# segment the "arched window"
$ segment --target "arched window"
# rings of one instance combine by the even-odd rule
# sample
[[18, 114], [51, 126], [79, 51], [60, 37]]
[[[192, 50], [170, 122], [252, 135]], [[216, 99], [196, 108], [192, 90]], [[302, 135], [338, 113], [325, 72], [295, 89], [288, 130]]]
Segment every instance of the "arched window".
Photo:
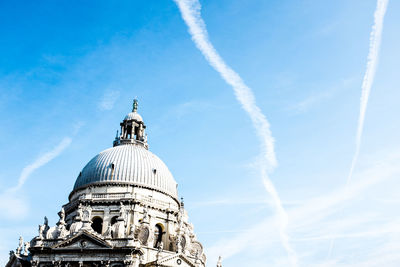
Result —
[[111, 218], [110, 223], [112, 225], [114, 225], [117, 221], [118, 216], [115, 216]]
[[111, 180], [114, 180], [114, 175], [115, 167], [114, 163], [111, 163], [110, 168], [111, 166]]
[[158, 248], [162, 241], [163, 232], [163, 228], [161, 224], [157, 224], [156, 226], [155, 224], [154, 241], [154, 248]]
[[92, 224], [91, 226], [93, 230], [100, 234], [102, 233], [102, 230], [103, 222], [102, 218], [98, 217], [94, 217], [92, 220]]

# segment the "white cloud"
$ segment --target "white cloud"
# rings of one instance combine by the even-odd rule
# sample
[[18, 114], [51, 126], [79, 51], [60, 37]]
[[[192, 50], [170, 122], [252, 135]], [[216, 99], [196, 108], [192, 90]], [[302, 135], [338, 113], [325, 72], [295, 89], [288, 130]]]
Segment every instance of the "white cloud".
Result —
[[37, 169], [41, 167], [49, 162], [56, 157], [61, 153], [71, 144], [72, 140], [71, 138], [67, 137], [65, 137], [57, 146], [50, 151], [39, 157], [32, 163], [28, 165], [23, 169], [19, 178], [18, 183], [15, 187], [9, 189], [8, 191], [13, 192], [14, 192], [20, 189], [24, 184], [30, 175]]
[[19, 191], [33, 172], [46, 164], [62, 153], [71, 143], [72, 139], [68, 137], [64, 137], [59, 144], [50, 151], [37, 158], [34, 162], [26, 166], [22, 171], [18, 180], [18, 184], [15, 186], [6, 190], [0, 194], [0, 218], [9, 219], [20, 219], [24, 218], [27, 214], [29, 210], [29, 202], [25, 199], [23, 194]]
[[23, 194], [19, 194], [16, 192], [5, 192], [1, 194], [0, 195], [0, 219], [17, 220], [18, 218], [18, 220], [22, 219], [26, 217], [29, 211], [29, 203], [25, 198]]
[[98, 105], [99, 109], [102, 110], [109, 110], [113, 109], [114, 106], [120, 95], [120, 92], [115, 90], [113, 91], [109, 91], [104, 94], [101, 100]]

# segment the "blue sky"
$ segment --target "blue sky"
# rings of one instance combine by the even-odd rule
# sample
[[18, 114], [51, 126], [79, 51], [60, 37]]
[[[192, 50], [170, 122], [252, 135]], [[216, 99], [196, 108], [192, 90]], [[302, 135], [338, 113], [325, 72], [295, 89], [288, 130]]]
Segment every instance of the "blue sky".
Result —
[[[150, 149], [166, 163], [175, 177], [198, 236], [208, 251], [208, 266], [214, 266], [218, 255], [224, 256], [224, 266], [288, 266], [288, 258], [277, 233], [278, 227], [270, 197], [265, 190], [258, 169], [259, 141], [250, 120], [235, 98], [231, 88], [207, 62], [193, 43], [178, 9], [173, 1], [20, 1], [2, 1], [0, 5], [0, 149], [1, 153], [0, 170], [0, 261], [3, 265], [8, 260], [8, 252], [17, 246], [19, 234], [29, 239], [37, 234], [37, 226], [46, 214], [52, 226], [57, 220], [57, 213], [67, 198], [80, 171], [91, 158], [111, 145], [120, 121], [130, 111], [133, 97], [139, 97], [139, 110], [147, 125]], [[202, 2], [202, 15], [212, 43], [229, 66], [233, 68], [253, 91], [258, 105], [270, 121], [279, 166], [270, 175], [289, 217], [288, 234], [301, 266], [398, 266], [400, 246], [398, 180], [400, 169], [399, 122], [399, 88], [400, 2], [390, 1], [385, 18], [378, 66], [368, 105], [359, 161], [348, 189], [344, 189], [354, 151], [362, 81], [366, 66], [376, 0], [332, 1], [301, 0], [297, 1], [220, 0]], [[16, 193], [6, 194], [7, 189], [16, 186], [22, 170], [59, 145], [67, 137], [72, 141], [59, 155], [30, 174], [26, 182]]]

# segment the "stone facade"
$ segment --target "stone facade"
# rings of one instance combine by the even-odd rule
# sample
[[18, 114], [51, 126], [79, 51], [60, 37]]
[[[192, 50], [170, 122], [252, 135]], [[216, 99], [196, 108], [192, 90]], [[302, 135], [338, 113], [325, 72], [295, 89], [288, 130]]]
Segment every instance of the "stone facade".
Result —
[[[202, 245], [197, 239], [182, 200], [177, 198], [176, 183], [166, 167], [155, 155], [148, 151], [146, 128], [141, 117], [137, 112], [137, 101], [134, 101], [133, 111], [127, 115], [121, 124], [121, 132], [114, 141], [114, 146], [107, 155], [108, 162], [102, 157], [96, 156], [81, 172], [69, 197], [69, 202], [62, 207], [59, 213], [59, 220], [55, 226], [49, 226], [47, 217], [38, 228], [38, 235], [29, 242], [25, 242], [20, 238], [18, 248], [10, 253], [10, 259], [6, 267], [23, 266], [63, 266], [67, 267], [98, 266], [114, 267], [121, 266], [141, 267], [148, 266], [176, 266], [205, 267], [206, 259]], [[128, 151], [124, 161], [120, 159], [121, 151]], [[140, 156], [133, 156], [138, 151]], [[222, 266], [219, 260], [218, 266]]]

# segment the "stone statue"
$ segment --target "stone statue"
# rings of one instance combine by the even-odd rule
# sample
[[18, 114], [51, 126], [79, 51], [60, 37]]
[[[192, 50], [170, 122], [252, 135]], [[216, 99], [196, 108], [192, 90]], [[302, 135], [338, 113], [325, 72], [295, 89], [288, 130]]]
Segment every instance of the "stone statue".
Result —
[[65, 224], [61, 224], [61, 222], [58, 226], [58, 238], [61, 238], [62, 239], [66, 237], [69, 233], [65, 226]]
[[91, 221], [90, 220], [91, 213], [92, 209], [91, 206], [87, 205], [83, 206], [81, 206], [81, 215], [82, 221], [87, 222]]
[[82, 203], [80, 203], [77, 210], [77, 214], [76, 219], [82, 220], [82, 218], [83, 208]]
[[200, 262], [199, 257], [199, 253], [200, 255], [199, 251], [196, 251], [195, 256], [195, 263], [199, 263]]
[[138, 100], [135, 98], [133, 101], [133, 107], [132, 111], [135, 112], [137, 112], [138, 106]]
[[112, 237], [115, 238], [125, 238], [126, 236], [126, 230], [125, 223], [122, 217], [118, 217], [117, 220], [117, 222], [113, 225], [112, 232]]
[[147, 222], [148, 220], [148, 212], [147, 207], [144, 207], [143, 210], [143, 217], [142, 222]]
[[182, 235], [178, 234], [176, 238], [176, 244], [177, 252], [180, 253], [182, 252]]
[[47, 240], [48, 239], [55, 239], [57, 238], [59, 233], [58, 230], [58, 226], [52, 226], [54, 227], [50, 227], [45, 236]]
[[138, 130], [138, 134], [137, 139], [141, 141], [144, 141], [144, 131], [143, 124], [139, 124]]
[[104, 234], [106, 238], [107, 238], [111, 239], [112, 237], [112, 225], [109, 223], [107, 227], [107, 229]]
[[178, 214], [178, 219], [177, 217], [178, 225], [178, 231], [182, 231], [183, 229], [183, 209], [181, 209]]
[[82, 221], [83, 213], [83, 207], [81, 202], [78, 206], [76, 213], [77, 214], [74, 219], [74, 220], [70, 227], [70, 233], [72, 234], [76, 233], [80, 231], [83, 225]]
[[21, 254], [23, 247], [23, 239], [21, 235], [19, 238], [19, 244], [16, 250], [16, 254], [19, 255]]
[[134, 223], [131, 223], [129, 229], [129, 236], [127, 237], [131, 238], [134, 238], [135, 230], [136, 227]]
[[15, 254], [13, 250], [12, 249], [9, 253], [9, 257], [10, 261], [11, 259], [14, 255]]
[[44, 228], [43, 235], [45, 236], [49, 228], [48, 221], [48, 219], [45, 215], [44, 220]]
[[24, 245], [24, 256], [28, 256], [28, 250], [30, 247], [30, 242], [25, 242]]
[[125, 206], [124, 206], [122, 202], [120, 202], [120, 215], [119, 215], [124, 221], [126, 227], [127, 221], [127, 210]]
[[66, 237], [69, 233], [67, 229], [66, 230], [65, 213], [64, 209], [63, 207], [59, 213], [59, 217], [60, 217], [58, 224], [57, 222], [56, 233], [57, 234], [53, 237], [56, 238], [58, 238], [57, 237], [62, 239]]
[[217, 263], [217, 267], [222, 267], [222, 258], [220, 255]]
[[91, 215], [92, 209], [90, 205], [86, 205], [81, 209], [83, 209], [82, 216], [82, 220], [83, 226], [82, 224], [82, 229], [86, 230], [91, 231], [93, 230], [91, 226]]
[[65, 212], [63, 207], [60, 212], [60, 213], [59, 217], [60, 215], [59, 223], [64, 224], [65, 224]]
[[38, 228], [39, 237], [38, 235], [39, 239], [43, 239], [44, 237], [45, 225], [39, 225], [39, 230]]

